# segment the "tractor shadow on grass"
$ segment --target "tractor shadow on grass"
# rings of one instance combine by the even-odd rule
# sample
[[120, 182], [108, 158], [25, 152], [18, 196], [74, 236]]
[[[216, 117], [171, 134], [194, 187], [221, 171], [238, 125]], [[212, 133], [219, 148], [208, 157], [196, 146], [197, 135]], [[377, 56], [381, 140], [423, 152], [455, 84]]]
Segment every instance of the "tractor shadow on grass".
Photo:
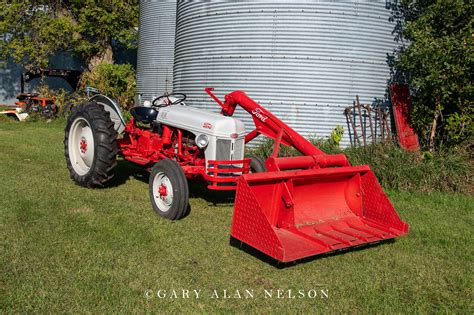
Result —
[[[214, 205], [234, 203], [235, 191], [217, 191], [208, 189], [206, 182], [199, 182], [188, 180], [189, 192], [189, 198], [201, 198]], [[132, 177], [147, 184], [149, 181], [149, 173], [143, 168], [118, 158], [114, 176], [106, 186], [108, 188], [117, 187], [124, 184]]]
[[117, 159], [117, 165], [114, 171], [114, 177], [107, 183], [106, 187], [109, 188], [116, 187], [120, 186], [124, 184], [132, 177], [138, 180], [148, 184], [149, 177], [149, 173], [144, 169], [140, 167], [121, 159]]
[[212, 190], [207, 188], [207, 184], [203, 182], [188, 181], [189, 189], [189, 198], [201, 198], [215, 206], [222, 204], [233, 204], [235, 196], [235, 190], [228, 191], [224, 191]]
[[348, 248], [314, 256], [309, 257], [286, 263], [280, 262], [273, 258], [267, 255], [231, 236], [229, 241], [229, 245], [238, 249], [262, 261], [271, 265], [276, 268], [280, 269], [284, 269], [292, 267], [299, 265], [309, 263], [318, 260], [341, 255], [345, 254], [349, 252], [356, 252], [362, 250], [370, 250], [370, 248], [374, 248], [379, 246], [391, 244], [395, 242], [395, 239], [390, 239], [374, 243], [365, 244], [350, 248]]
[[[205, 182], [188, 181], [189, 191], [189, 198], [199, 198], [203, 199], [214, 206], [229, 206], [229, 204], [233, 204], [235, 193], [234, 191], [217, 191], [209, 190]], [[149, 179], [149, 172], [141, 167], [128, 162], [122, 159], [117, 159], [117, 166], [114, 173], [114, 177], [107, 184], [105, 188], [111, 188], [123, 185], [131, 178], [138, 180], [148, 185]], [[188, 205], [188, 209], [183, 218], [189, 215], [191, 211], [190, 205]], [[148, 188], [145, 193], [148, 194]]]

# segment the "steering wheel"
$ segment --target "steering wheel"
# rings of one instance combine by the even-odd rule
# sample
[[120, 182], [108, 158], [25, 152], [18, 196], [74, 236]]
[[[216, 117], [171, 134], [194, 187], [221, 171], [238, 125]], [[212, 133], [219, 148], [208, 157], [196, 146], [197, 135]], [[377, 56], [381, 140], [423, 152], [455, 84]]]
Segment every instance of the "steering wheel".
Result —
[[[156, 98], [152, 101], [152, 106], [157, 107], [165, 107], [178, 104], [182, 102], [186, 99], [186, 95], [182, 93], [172, 93], [168, 94], [165, 94]], [[174, 100], [171, 99], [173, 98]]]

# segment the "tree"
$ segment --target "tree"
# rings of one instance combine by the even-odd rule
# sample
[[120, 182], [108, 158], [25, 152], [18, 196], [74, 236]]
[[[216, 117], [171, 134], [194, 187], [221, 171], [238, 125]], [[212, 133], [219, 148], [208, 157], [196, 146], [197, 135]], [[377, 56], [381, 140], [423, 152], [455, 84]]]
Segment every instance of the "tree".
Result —
[[473, 2], [468, 0], [402, 0], [392, 2], [393, 16], [398, 22], [395, 30], [398, 35], [398, 39], [406, 41], [410, 44], [399, 52], [395, 67], [398, 77], [408, 82], [412, 90], [413, 108], [412, 118], [414, 125], [425, 142], [432, 151], [436, 144], [456, 144], [472, 138], [473, 132], [474, 109], [472, 80], [473, 76], [473, 6]]
[[14, 1], [0, 0], [0, 33], [3, 37], [0, 41], [0, 58], [5, 60], [9, 58], [28, 67], [35, 66], [43, 67], [47, 66], [49, 57], [58, 52], [71, 52], [83, 57], [91, 69], [100, 62], [113, 63], [112, 42], [132, 47], [136, 41], [138, 21], [138, 0], [106, 0], [102, 1], [84, 0], [72, 0], [68, 1], [58, 0], [52, 1], [18, 0]]
[[91, 71], [85, 71], [82, 75], [79, 84], [79, 89], [83, 90], [88, 86], [92, 86], [100, 90], [104, 94], [118, 101], [118, 102], [123, 109], [127, 109], [134, 104], [134, 100], [136, 93], [136, 81], [135, 79], [136, 75], [133, 67], [129, 64], [114, 64], [100, 63]]

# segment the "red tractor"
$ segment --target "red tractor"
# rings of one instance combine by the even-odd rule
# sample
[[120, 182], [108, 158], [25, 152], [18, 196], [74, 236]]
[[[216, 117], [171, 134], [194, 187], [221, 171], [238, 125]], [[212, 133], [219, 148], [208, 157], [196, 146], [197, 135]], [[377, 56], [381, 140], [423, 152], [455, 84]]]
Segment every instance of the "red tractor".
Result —
[[37, 78], [60, 78], [66, 81], [71, 86], [72, 90], [76, 90], [82, 71], [65, 69], [42, 69], [36, 68], [21, 74], [21, 91], [17, 96], [18, 101], [14, 103], [23, 109], [23, 111], [30, 114], [35, 113], [39, 114], [46, 118], [51, 118], [57, 113], [58, 107], [54, 98], [45, 97], [35, 92], [25, 92], [25, 84]]
[[[72, 179], [81, 186], [90, 187], [104, 186], [113, 176], [117, 153], [125, 159], [150, 171], [149, 194], [152, 206], [159, 215], [172, 220], [184, 218], [189, 206], [188, 180], [199, 180], [207, 183], [209, 190], [236, 190], [235, 206], [231, 233], [233, 237], [280, 261], [287, 262], [305, 257], [401, 236], [408, 232], [408, 225], [400, 219], [368, 166], [351, 166], [344, 154], [327, 155], [241, 91], [231, 92], [222, 103], [212, 92], [212, 88], [205, 90], [221, 107], [221, 113], [213, 113], [185, 105], [185, 95], [176, 93], [159, 97], [149, 104], [132, 108], [130, 121], [126, 124], [116, 103], [104, 95], [95, 95], [89, 101], [73, 109], [66, 126], [64, 143], [67, 165]], [[244, 158], [245, 144], [261, 134], [276, 140], [273, 153], [265, 162], [257, 157]], [[256, 129], [246, 134], [244, 124], [233, 116], [236, 106], [240, 106], [252, 116]], [[277, 157], [280, 145], [294, 146], [302, 155], [295, 157]]]

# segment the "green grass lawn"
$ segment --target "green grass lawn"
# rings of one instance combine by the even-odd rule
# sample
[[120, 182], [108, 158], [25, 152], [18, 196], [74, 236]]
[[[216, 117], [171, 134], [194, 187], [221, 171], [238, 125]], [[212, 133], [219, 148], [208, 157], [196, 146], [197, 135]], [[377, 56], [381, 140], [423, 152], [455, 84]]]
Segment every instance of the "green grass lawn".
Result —
[[[181, 221], [171, 222], [157, 216], [149, 204], [147, 174], [121, 160], [118, 169], [119, 174], [110, 188], [90, 190], [75, 185], [69, 178], [63, 155], [63, 119], [51, 123], [41, 122], [20, 123], [0, 121], [0, 312], [61, 312], [80, 313], [200, 311], [205, 312], [310, 312], [383, 313], [442, 312], [473, 313], [473, 213], [474, 197], [437, 193], [431, 195], [390, 191], [388, 195], [401, 216], [412, 227], [409, 235], [394, 241], [333, 255], [324, 256], [282, 268], [278, 268], [244, 250], [228, 245], [233, 207], [232, 199], [196, 186], [191, 187], [191, 214]], [[288, 298], [289, 290], [313, 290], [327, 291], [328, 299], [319, 293], [316, 298]], [[201, 290], [199, 299], [168, 298], [173, 289]], [[223, 299], [224, 290], [233, 297], [238, 289], [243, 298]], [[155, 295], [159, 289], [167, 290], [168, 297], [160, 299]], [[277, 289], [284, 290], [286, 298], [275, 298]], [[274, 298], [265, 298], [264, 289], [273, 290]], [[254, 298], [246, 299], [243, 291], [253, 290]], [[220, 299], [212, 298], [214, 288], [218, 291]], [[145, 298], [146, 289], [153, 293], [152, 298]]]

